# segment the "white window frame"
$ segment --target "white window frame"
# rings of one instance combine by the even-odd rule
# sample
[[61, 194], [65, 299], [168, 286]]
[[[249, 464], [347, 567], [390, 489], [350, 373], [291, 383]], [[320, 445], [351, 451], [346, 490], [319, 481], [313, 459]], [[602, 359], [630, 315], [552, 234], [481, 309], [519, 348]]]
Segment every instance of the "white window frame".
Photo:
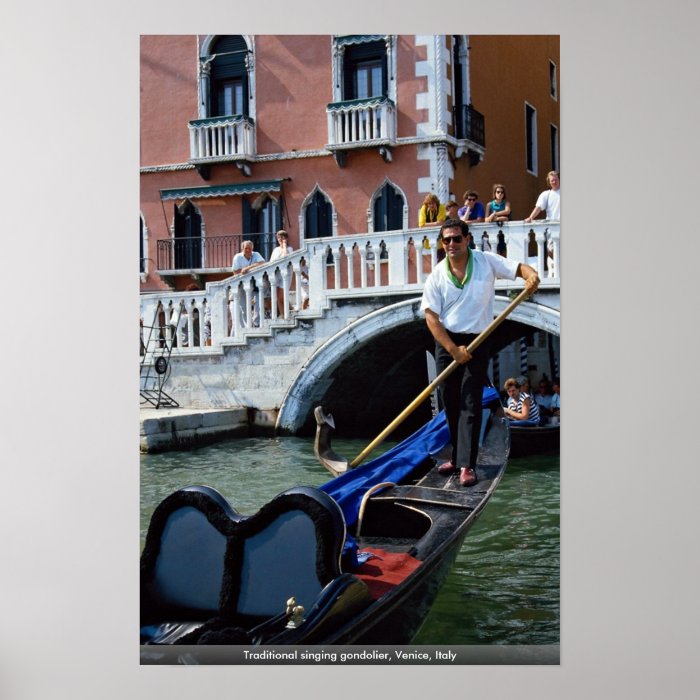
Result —
[[[524, 113], [525, 121], [525, 159], [526, 171], [536, 176], [538, 175], [538, 150], [537, 127], [537, 110], [533, 105], [526, 101]], [[529, 136], [531, 136], [532, 146], [532, 170], [529, 166], [528, 161], [527, 145]], [[528, 118], [528, 109], [532, 111], [532, 124]]]
[[394, 182], [385, 176], [384, 180], [375, 190], [372, 195], [367, 212], [368, 233], [374, 233], [374, 205], [376, 200], [380, 195], [386, 184], [390, 184], [403, 198], [402, 226], [403, 230], [409, 229], [408, 220], [408, 200], [404, 191]]
[[[306, 217], [306, 210], [308, 206], [317, 192], [321, 193], [331, 205], [332, 219], [332, 226], [331, 235], [336, 238], [338, 234], [337, 228], [338, 222], [336, 209], [331, 198], [326, 191], [322, 189], [317, 182], [309, 194], [305, 198], [302, 203], [298, 219], [299, 223], [300, 241], [300, 247], [306, 245], [305, 223]], [[315, 238], [309, 240], [316, 240]]]
[[[552, 144], [554, 147], [552, 151], [552, 170], [560, 171], [559, 143], [559, 139], [558, 126], [555, 124], [550, 122], [550, 148]], [[552, 142], [552, 129], [556, 132], [553, 145]]]
[[[207, 35], [202, 42], [199, 50], [198, 77], [198, 115], [200, 119], [211, 117], [208, 113], [210, 82], [211, 47], [220, 35]], [[244, 40], [249, 51], [246, 60], [247, 64], [248, 84], [248, 117], [255, 122], [256, 114], [255, 64], [255, 44], [251, 35], [240, 35]]]
[[[335, 103], [343, 101], [342, 88], [344, 78], [343, 65], [343, 60], [345, 45], [338, 45], [336, 35], [331, 38], [332, 44], [332, 55], [333, 59], [332, 68], [332, 76], [333, 102]], [[384, 38], [386, 49], [387, 71], [387, 96], [395, 105], [397, 104], [396, 55], [396, 37], [393, 35], [385, 35]]]

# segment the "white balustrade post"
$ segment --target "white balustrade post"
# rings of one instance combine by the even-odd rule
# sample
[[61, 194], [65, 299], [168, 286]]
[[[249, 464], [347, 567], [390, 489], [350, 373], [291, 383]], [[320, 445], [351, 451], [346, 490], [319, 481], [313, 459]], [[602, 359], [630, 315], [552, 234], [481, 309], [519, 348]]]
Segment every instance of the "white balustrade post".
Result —
[[553, 231], [550, 227], [550, 233], [553, 249], [553, 268], [551, 271], [550, 277], [556, 278], [560, 278], [560, 269], [559, 265], [560, 257], [560, 230], [557, 226]]
[[365, 247], [360, 245], [359, 250], [361, 270], [361, 278], [360, 285], [361, 289], [367, 289], [367, 263], [366, 259], [367, 251]]
[[347, 277], [348, 281], [348, 288], [353, 290], [354, 286], [354, 258], [355, 246], [354, 242], [348, 246], [344, 246], [346, 254]]
[[198, 158], [197, 147], [197, 140], [196, 136], [197, 132], [195, 127], [190, 126], [189, 128], [190, 150], [191, 158], [195, 159]]
[[271, 315], [271, 319], [273, 320], [277, 319], [279, 315], [279, 311], [277, 303], [277, 278], [276, 271], [278, 268], [272, 272], [270, 279], [270, 287]]
[[399, 238], [395, 239], [391, 239], [387, 242], [388, 264], [388, 286], [403, 286], [406, 282], [407, 276], [406, 253], [406, 243], [404, 238]]
[[284, 304], [283, 313], [284, 319], [289, 319], [289, 286], [287, 282], [289, 275], [289, 264], [286, 265], [283, 265], [281, 272], [282, 281], [283, 297], [283, 306]]
[[341, 287], [341, 280], [340, 257], [340, 246], [335, 247], [330, 249], [333, 256], [334, 266], [334, 288], [338, 291]]
[[537, 257], [537, 265], [539, 278], [544, 280], [545, 272], [545, 257], [547, 253], [546, 250], [546, 240], [544, 231], [542, 228], [538, 228], [535, 233], [535, 240], [537, 244], [537, 248], [538, 252]]

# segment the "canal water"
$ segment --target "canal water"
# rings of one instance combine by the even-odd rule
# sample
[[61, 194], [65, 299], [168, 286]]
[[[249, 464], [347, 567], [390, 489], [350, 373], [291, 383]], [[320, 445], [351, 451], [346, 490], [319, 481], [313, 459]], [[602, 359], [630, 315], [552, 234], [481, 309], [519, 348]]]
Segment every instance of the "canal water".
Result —
[[[484, 511], [469, 532], [452, 570], [414, 642], [428, 645], [455, 644], [559, 644], [559, 531], [560, 473], [557, 456], [512, 459], [500, 484]], [[141, 548], [151, 515], [157, 504], [176, 489], [193, 484], [206, 484], [219, 490], [240, 513], [251, 514], [281, 491], [296, 485], [320, 486], [331, 477], [314, 457], [312, 440], [303, 438], [251, 438], [225, 441], [196, 450], [141, 455]], [[366, 446], [367, 441], [337, 439], [333, 444], [338, 453], [351, 459]], [[393, 443], [385, 443], [372, 457], [391, 447]]]

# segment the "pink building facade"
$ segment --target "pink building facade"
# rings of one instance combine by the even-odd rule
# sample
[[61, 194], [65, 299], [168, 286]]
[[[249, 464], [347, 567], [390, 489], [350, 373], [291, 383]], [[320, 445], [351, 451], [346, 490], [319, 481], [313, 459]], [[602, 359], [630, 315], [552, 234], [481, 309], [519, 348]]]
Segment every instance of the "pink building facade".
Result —
[[[242, 240], [251, 239], [266, 260], [274, 244], [274, 232], [284, 227], [295, 250], [312, 240], [332, 236], [417, 228], [419, 208], [428, 192], [436, 194], [442, 202], [454, 197], [461, 206], [464, 189], [477, 188], [485, 204], [495, 181], [506, 182], [516, 219], [527, 217], [550, 169], [559, 169], [559, 37], [471, 37], [464, 35], [319, 35], [193, 36], [143, 36], [141, 40], [141, 137], [140, 268], [142, 292], [176, 289], [226, 278]], [[501, 80], [508, 93], [493, 89]]]

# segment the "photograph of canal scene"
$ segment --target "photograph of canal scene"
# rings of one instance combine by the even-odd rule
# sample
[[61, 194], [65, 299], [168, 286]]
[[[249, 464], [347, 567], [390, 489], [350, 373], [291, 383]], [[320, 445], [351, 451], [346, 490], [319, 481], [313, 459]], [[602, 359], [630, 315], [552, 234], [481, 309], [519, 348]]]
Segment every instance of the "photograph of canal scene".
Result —
[[140, 664], [390, 663], [558, 665], [560, 660], [560, 298], [561, 288], [560, 41], [558, 35], [342, 35], [142, 35], [140, 39]]

